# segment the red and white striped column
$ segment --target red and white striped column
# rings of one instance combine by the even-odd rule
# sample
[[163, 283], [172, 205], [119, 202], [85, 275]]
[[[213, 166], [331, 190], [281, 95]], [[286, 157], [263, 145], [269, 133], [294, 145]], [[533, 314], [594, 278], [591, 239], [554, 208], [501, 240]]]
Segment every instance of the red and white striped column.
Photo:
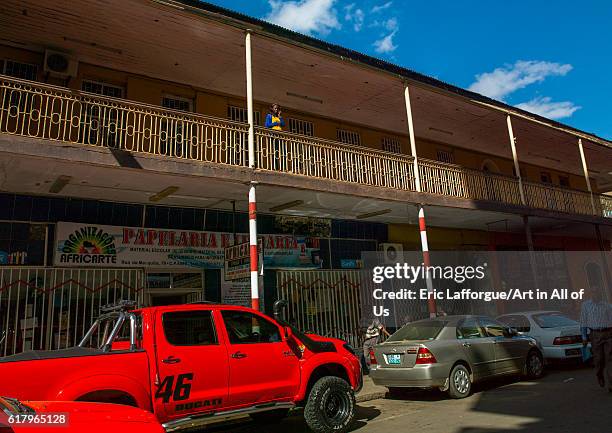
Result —
[[250, 258], [251, 295], [253, 309], [259, 310], [259, 279], [258, 270], [259, 268], [258, 257], [257, 220], [256, 189], [256, 182], [251, 182], [249, 192], [249, 236]]
[[419, 225], [423, 257], [423, 262], [426, 272], [426, 282], [428, 293], [428, 309], [430, 318], [435, 318], [437, 310], [435, 299], [433, 295], [434, 290], [433, 287], [433, 283], [430, 274], [429, 268], [431, 265], [428, 243], [424, 209], [421, 205], [419, 208]]

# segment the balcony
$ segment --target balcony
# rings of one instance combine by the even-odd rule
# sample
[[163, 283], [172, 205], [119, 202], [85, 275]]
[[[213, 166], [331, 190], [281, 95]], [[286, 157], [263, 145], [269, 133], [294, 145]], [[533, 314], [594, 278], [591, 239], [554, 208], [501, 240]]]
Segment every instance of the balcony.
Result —
[[[0, 76], [0, 133], [55, 141], [87, 146], [95, 146], [192, 161], [241, 167], [248, 167], [248, 125], [202, 115], [165, 109], [161, 107], [91, 94], [59, 87]], [[417, 192], [413, 157], [306, 136], [255, 128], [256, 167], [262, 170], [383, 188]], [[524, 203], [518, 178], [495, 175], [454, 165], [419, 158], [418, 164], [421, 192], [436, 195], [516, 206], [524, 205], [533, 208], [565, 213], [602, 217], [612, 217], [612, 197], [523, 181]]]

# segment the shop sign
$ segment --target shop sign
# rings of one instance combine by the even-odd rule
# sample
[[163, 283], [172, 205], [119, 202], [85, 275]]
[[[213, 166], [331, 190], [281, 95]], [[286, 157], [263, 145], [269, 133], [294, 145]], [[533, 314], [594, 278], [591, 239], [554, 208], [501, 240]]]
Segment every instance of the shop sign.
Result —
[[[225, 265], [224, 258], [225, 250], [235, 242], [233, 233], [128, 227], [59, 222], [56, 227], [54, 265], [74, 267], [120, 267], [177, 268], [222, 269]], [[312, 268], [320, 266], [319, 254], [316, 242], [290, 235], [274, 235], [261, 235], [262, 248], [264, 252], [263, 261], [266, 268]], [[235, 241], [240, 244], [248, 242], [248, 234], [235, 234]]]
[[[224, 276], [227, 281], [250, 278], [250, 241], [225, 248], [224, 257]], [[258, 240], [258, 262], [260, 266], [263, 266], [263, 241], [260, 237]]]

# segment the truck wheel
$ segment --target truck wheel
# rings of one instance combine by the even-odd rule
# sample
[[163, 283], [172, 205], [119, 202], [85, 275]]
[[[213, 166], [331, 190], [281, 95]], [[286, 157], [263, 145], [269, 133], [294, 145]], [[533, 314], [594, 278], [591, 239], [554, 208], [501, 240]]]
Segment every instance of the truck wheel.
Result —
[[304, 417], [306, 422], [312, 431], [316, 433], [343, 432], [347, 431], [355, 416], [355, 398], [353, 390], [348, 382], [338, 377], [331, 376], [327, 376], [318, 380], [311, 389], [304, 411]]
[[449, 376], [449, 383], [448, 394], [451, 398], [458, 399], [467, 397], [471, 391], [471, 385], [472, 385], [469, 371], [467, 369], [464, 365], [458, 364], [452, 370]]
[[258, 423], [272, 423], [279, 422], [288, 415], [289, 409], [275, 409], [277, 410], [272, 410], [250, 414], [251, 419]]

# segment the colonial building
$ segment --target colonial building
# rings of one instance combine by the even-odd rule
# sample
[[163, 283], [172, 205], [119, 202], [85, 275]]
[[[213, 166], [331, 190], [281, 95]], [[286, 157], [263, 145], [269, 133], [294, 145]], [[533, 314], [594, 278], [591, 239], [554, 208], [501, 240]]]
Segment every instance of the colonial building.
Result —
[[[381, 249], [421, 250], [418, 210], [425, 211], [430, 249], [537, 250], [609, 250], [612, 233], [612, 142], [386, 62], [202, 2], [191, 0], [4, 0], [0, 10], [0, 355], [32, 348], [59, 348], [75, 343], [104, 303], [131, 296], [146, 305], [205, 300], [250, 303], [249, 278], [233, 279], [224, 260], [224, 248], [249, 241], [249, 190], [257, 203], [257, 233], [263, 237], [258, 280], [264, 309], [278, 297], [289, 298], [302, 327], [355, 340], [359, 317], [356, 271], [363, 251]], [[281, 104], [286, 124], [283, 132], [262, 127], [271, 103]], [[608, 267], [594, 271], [593, 284], [609, 280]]]

